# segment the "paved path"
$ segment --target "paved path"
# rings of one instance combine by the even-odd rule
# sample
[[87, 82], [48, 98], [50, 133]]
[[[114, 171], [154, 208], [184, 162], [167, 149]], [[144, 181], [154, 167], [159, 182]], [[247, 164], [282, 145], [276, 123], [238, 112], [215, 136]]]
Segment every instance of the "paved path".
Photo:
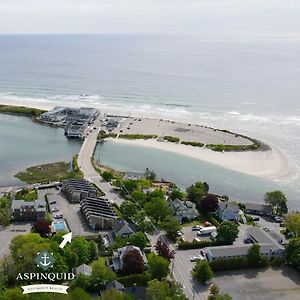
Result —
[[112, 188], [110, 184], [104, 181], [94, 168], [91, 159], [93, 156], [95, 148], [97, 144], [97, 137], [100, 130], [101, 122], [101, 116], [98, 116], [93, 125], [95, 127], [98, 129], [93, 129], [86, 137], [83, 143], [80, 151], [78, 157], [78, 165], [84, 175], [84, 178], [94, 183], [99, 189], [105, 193], [105, 197], [111, 202], [113, 202], [119, 205], [125, 200], [119, 196]]

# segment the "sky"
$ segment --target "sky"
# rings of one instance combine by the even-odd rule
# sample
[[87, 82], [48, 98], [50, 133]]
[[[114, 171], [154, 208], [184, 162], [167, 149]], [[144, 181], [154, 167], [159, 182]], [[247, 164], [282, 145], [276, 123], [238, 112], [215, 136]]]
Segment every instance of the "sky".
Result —
[[226, 35], [283, 35], [296, 36], [300, 35], [300, 0], [46, 0], [0, 0], [0, 34], [23, 33], [142, 33], [147, 32], [156, 33], [175, 32]]

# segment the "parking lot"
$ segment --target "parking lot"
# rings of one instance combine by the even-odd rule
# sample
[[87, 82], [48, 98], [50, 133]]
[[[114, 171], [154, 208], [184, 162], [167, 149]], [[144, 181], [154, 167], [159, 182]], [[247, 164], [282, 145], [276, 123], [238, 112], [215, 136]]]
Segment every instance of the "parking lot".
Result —
[[79, 235], [83, 236], [87, 236], [95, 233], [95, 231], [90, 228], [87, 223], [80, 211], [80, 205], [77, 203], [70, 203], [60, 191], [55, 189], [48, 189], [39, 192], [39, 199], [45, 198], [45, 195], [51, 195], [50, 198], [54, 200], [55, 198], [57, 203], [50, 204], [50, 208], [58, 209], [54, 213], [53, 211], [53, 215], [62, 214], [64, 219], [65, 219], [70, 231], [72, 231], [74, 237]]
[[30, 222], [15, 222], [15, 223], [8, 226], [1, 230], [0, 231], [0, 242], [1, 240], [0, 247], [0, 258], [1, 258], [10, 253], [9, 248], [12, 239], [17, 236], [23, 234], [30, 233], [32, 225]]
[[197, 230], [192, 230], [193, 225], [189, 225], [191, 226], [183, 226], [181, 230], [184, 236], [184, 239], [189, 242], [193, 242], [194, 239], [197, 238], [201, 240], [211, 240], [210, 238], [210, 234], [206, 235], [197, 236]]
[[217, 273], [213, 281], [217, 284], [221, 292], [226, 292], [230, 294], [234, 300], [238, 300], [242, 299], [247, 300], [274, 300], [278, 299], [283, 300], [300, 299], [300, 277], [298, 272], [292, 268], [287, 266], [279, 269], [270, 268], [255, 270], [257, 269], [221, 272]]

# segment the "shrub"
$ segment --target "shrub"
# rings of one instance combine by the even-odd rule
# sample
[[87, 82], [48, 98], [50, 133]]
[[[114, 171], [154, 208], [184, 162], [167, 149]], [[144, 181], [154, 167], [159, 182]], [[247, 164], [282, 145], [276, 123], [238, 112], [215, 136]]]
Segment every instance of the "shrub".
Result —
[[200, 249], [206, 247], [212, 246], [215, 244], [211, 241], [209, 241], [203, 240], [205, 241], [195, 242], [187, 242], [189, 241], [180, 242], [178, 245], [178, 249], [184, 250], [191, 249]]
[[107, 171], [103, 171], [101, 175], [104, 180], [108, 182], [110, 182], [114, 177], [115, 176], [111, 173], [113, 172]]
[[151, 278], [150, 279], [150, 274], [146, 273], [142, 273], [144, 274], [134, 274], [126, 276], [119, 277], [116, 279], [126, 287], [129, 287], [135, 285], [139, 286], [143, 286], [147, 285], [147, 283]]
[[177, 143], [181, 140], [179, 138], [171, 136], [164, 136], [163, 139], [169, 142]]
[[203, 143], [197, 142], [182, 141], [181, 144], [188, 145], [196, 147], [202, 147], [205, 145]]
[[272, 258], [271, 262], [271, 266], [275, 267], [279, 267], [285, 264], [286, 260], [285, 262], [285, 259], [279, 256], [276, 256]]

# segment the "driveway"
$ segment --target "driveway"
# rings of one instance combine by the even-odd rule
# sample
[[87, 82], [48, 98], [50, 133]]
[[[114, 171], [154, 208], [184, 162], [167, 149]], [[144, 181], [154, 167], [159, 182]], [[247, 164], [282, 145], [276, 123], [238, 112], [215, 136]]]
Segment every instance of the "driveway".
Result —
[[300, 299], [300, 275], [296, 270], [287, 266], [279, 269], [275, 269], [271, 268], [255, 270], [245, 270], [221, 272], [217, 273], [214, 281], [219, 287], [221, 292], [228, 293], [233, 297], [233, 300], [278, 300], [276, 299], [285, 300], [292, 300]]
[[183, 226], [181, 230], [184, 235], [185, 240], [191, 242], [193, 242], [194, 238], [199, 238], [201, 240], [207, 240], [211, 241], [210, 236], [211, 235], [207, 235], [197, 236], [197, 231], [193, 231], [192, 229], [193, 225], [189, 225], [191, 226]]
[[2, 258], [10, 253], [9, 247], [12, 239], [17, 236], [25, 234], [30, 233], [32, 225], [30, 222], [15, 222], [15, 223], [8, 226], [1, 230], [0, 231], [0, 258]]

